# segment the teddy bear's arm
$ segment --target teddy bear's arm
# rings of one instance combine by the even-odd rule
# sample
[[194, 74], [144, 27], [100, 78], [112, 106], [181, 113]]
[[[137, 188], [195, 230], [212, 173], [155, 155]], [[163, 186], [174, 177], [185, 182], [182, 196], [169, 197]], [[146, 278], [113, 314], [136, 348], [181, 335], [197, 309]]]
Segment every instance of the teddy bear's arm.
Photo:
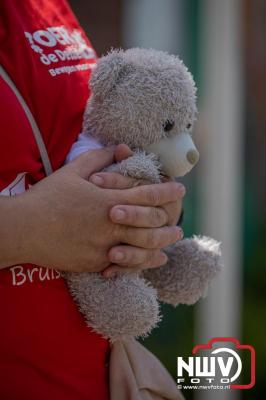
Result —
[[212, 238], [195, 236], [189, 239], [184, 239], [165, 249], [168, 259], [167, 264], [159, 268], [143, 270], [143, 275], [157, 290], [159, 299], [164, 302], [175, 306], [179, 304], [193, 304], [201, 298], [206, 296], [208, 287], [213, 279], [221, 269], [221, 257], [220, 244]]
[[119, 163], [113, 164], [105, 169], [105, 171], [112, 172], [116, 172], [121, 174], [125, 176], [129, 176], [138, 179], [146, 180], [152, 183], [158, 183], [161, 181], [160, 170], [160, 165], [155, 155], [151, 154], [148, 154], [143, 151], [137, 151], [130, 157], [124, 160]]

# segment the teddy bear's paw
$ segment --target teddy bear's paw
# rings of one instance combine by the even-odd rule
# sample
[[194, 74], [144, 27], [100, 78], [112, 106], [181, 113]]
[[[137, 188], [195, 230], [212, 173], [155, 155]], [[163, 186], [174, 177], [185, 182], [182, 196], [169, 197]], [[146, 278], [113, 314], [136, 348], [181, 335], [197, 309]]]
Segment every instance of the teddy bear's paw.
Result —
[[78, 305], [80, 310], [84, 315], [88, 325], [95, 331], [111, 341], [128, 337], [143, 337], [147, 336], [160, 320], [159, 305], [157, 299], [157, 292], [153, 287], [142, 278], [134, 274], [125, 274], [112, 278], [107, 279], [102, 277], [99, 273], [72, 273], [67, 275], [67, 281], [71, 292]]
[[194, 236], [193, 238], [181, 240], [172, 246], [166, 249], [166, 253], [168, 256], [168, 260], [167, 264], [159, 268], [155, 269], [145, 270], [143, 274], [146, 279], [150, 281], [157, 290], [159, 299], [175, 306], [179, 304], [193, 304], [201, 298], [206, 296], [208, 288], [211, 282], [219, 272], [222, 266], [221, 257], [220, 243], [211, 238], [207, 237]]
[[126, 159], [121, 161], [120, 163], [114, 164], [106, 168], [106, 171], [111, 172], [116, 172], [121, 174], [125, 176], [129, 176], [134, 178], [139, 179], [147, 180], [153, 183], [159, 183], [161, 179], [160, 170], [160, 164], [157, 158], [154, 154], [148, 154], [143, 151], [136, 151], [132, 156]]

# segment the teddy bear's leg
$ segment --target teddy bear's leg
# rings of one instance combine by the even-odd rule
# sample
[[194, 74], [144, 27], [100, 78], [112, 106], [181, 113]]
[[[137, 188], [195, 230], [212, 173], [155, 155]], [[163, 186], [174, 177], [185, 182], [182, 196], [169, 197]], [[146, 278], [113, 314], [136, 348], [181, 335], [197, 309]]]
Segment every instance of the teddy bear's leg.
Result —
[[128, 337], [133, 337], [145, 336], [156, 326], [160, 319], [156, 290], [147, 282], [142, 278], [135, 274], [125, 274], [112, 278], [107, 279], [102, 277], [100, 273], [67, 273], [65, 274], [70, 291], [76, 301], [81, 312], [83, 313], [88, 324], [93, 330], [112, 341]]
[[201, 298], [206, 296], [209, 284], [221, 269], [221, 257], [220, 244], [213, 239], [206, 237], [195, 236], [189, 239], [184, 239], [171, 246], [164, 250], [168, 256], [168, 263], [159, 268], [144, 270], [143, 275], [157, 290], [159, 299], [164, 302], [175, 306], [179, 304], [193, 304]]

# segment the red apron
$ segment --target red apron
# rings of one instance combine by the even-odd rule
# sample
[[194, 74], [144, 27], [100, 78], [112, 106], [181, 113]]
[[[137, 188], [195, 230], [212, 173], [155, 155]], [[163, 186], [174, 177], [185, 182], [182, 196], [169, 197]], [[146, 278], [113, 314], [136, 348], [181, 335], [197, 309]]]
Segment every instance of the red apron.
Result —
[[[106, 363], [109, 351], [108, 342], [90, 330], [86, 325], [68, 291], [64, 281], [56, 270], [30, 265], [18, 265], [0, 271], [0, 399], [7, 400], [62, 400], [108, 400], [108, 370]], [[89, 94], [87, 82], [96, 59], [95, 53], [67, 4], [64, 0], [0, 0], [0, 62], [13, 80], [30, 108], [41, 131], [54, 169], [58, 169], [62, 165], [71, 146], [81, 129], [83, 111]], [[29, 124], [22, 109], [10, 88], [0, 78], [0, 194], [10, 196], [23, 191], [44, 177], [44, 173], [38, 150]]]

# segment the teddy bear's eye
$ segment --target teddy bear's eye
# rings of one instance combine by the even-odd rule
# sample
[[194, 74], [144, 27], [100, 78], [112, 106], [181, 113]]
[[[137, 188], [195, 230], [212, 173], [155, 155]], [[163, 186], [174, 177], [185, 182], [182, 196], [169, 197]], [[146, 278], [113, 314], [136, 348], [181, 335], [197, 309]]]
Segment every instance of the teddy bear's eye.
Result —
[[192, 125], [191, 124], [190, 122], [186, 127], [188, 129], [190, 129]]
[[165, 132], [168, 132], [173, 129], [174, 125], [174, 121], [170, 120], [168, 120], [163, 124], [163, 128]]

